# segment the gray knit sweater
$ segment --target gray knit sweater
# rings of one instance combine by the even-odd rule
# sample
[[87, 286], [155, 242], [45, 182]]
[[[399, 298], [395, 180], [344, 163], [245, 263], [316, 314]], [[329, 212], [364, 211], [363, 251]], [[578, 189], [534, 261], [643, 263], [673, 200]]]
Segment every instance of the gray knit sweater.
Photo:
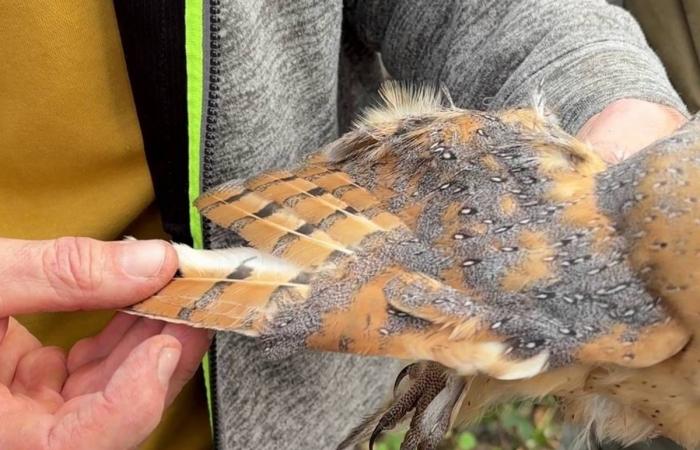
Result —
[[[576, 132], [586, 120], [617, 98], [633, 97], [670, 105], [684, 112], [683, 104], [673, 90], [658, 59], [647, 46], [638, 27], [627, 13], [600, 0], [360, 0], [343, 2], [339, 0], [219, 0], [215, 20], [220, 20], [220, 108], [217, 114], [219, 136], [215, 146], [205, 153], [202, 177], [203, 189], [262, 169], [292, 165], [298, 158], [337, 137], [347, 127], [358, 108], [370, 101], [382, 76], [375, 53], [379, 53], [391, 78], [447, 85], [457, 106], [479, 109], [496, 108], [525, 103], [541, 81], [549, 107], [558, 113], [566, 130]], [[266, 361], [254, 342], [240, 336], [220, 333], [216, 340], [215, 402], [219, 447], [229, 449], [332, 449], [359, 420], [384, 400], [401, 364], [395, 361], [306, 352], [281, 361]], [[207, 245], [218, 248], [233, 243], [233, 236], [210, 225], [206, 229]]]

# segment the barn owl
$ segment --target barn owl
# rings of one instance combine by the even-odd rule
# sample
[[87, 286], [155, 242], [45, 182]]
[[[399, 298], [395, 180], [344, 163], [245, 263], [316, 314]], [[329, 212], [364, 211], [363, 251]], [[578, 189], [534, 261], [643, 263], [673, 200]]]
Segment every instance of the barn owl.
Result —
[[302, 348], [396, 358], [412, 362], [398, 376], [393, 399], [382, 409], [369, 415], [338, 448], [369, 439], [412, 416], [402, 449], [434, 449], [452, 423], [474, 421], [490, 406], [512, 399], [552, 395], [559, 399], [565, 418], [600, 437], [630, 443], [662, 434], [690, 448], [700, 444], [700, 342], [690, 339], [700, 323], [700, 121], [695, 118], [669, 138], [655, 143], [622, 163], [608, 167], [591, 148], [563, 131], [539, 100], [532, 107], [491, 112], [469, 111], [444, 103], [435, 90], [392, 84], [382, 88], [383, 103], [365, 112], [352, 130], [312, 155], [298, 167], [260, 173], [244, 181], [225, 183], [203, 194], [195, 203], [202, 215], [248, 242], [246, 247], [204, 251], [176, 244], [180, 260], [180, 275], [156, 295], [129, 309], [131, 313], [256, 337], [270, 357], [282, 357]]

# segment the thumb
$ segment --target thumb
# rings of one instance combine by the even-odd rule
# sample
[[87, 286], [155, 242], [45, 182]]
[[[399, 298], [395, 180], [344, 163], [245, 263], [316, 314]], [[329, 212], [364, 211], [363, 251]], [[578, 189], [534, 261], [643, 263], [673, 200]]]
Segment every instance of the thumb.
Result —
[[[83, 418], [79, 422], [67, 416], [59, 422], [52, 432], [59, 448], [70, 448], [79, 449], [86, 448], [115, 449], [134, 448], [144, 441], [160, 422], [164, 409], [170, 380], [180, 359], [181, 345], [175, 338], [165, 335], [157, 335], [145, 341], [134, 349], [114, 373], [103, 393], [92, 394], [89, 401], [81, 404], [78, 410], [71, 412]], [[78, 437], [81, 442], [73, 442]]]
[[592, 146], [607, 163], [617, 163], [633, 155], [651, 143], [670, 134], [687, 121], [682, 113], [671, 107], [642, 100], [628, 98], [624, 98], [612, 102], [601, 111], [590, 118], [577, 133], [577, 137]]
[[40, 241], [31, 241], [0, 239], [0, 317], [16, 314], [49, 311], [66, 311], [82, 309], [106, 309], [128, 306], [153, 294], [170, 280], [177, 268], [177, 257], [172, 247], [162, 240], [103, 242], [86, 238], [68, 237], [54, 240]]

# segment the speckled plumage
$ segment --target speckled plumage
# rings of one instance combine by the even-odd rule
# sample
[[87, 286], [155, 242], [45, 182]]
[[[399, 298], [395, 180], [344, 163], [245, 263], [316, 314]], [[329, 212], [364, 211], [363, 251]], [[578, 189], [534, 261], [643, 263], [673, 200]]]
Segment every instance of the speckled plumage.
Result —
[[[687, 343], [688, 331], [668, 308], [665, 287], [654, 287], [655, 266], [641, 248], [656, 244], [662, 252], [670, 245], [663, 236], [650, 243], [642, 225], [663, 214], [697, 230], [698, 212], [692, 200], [699, 191], [684, 169], [698, 170], [698, 133], [668, 141], [665, 148], [683, 147], [684, 168], [656, 173], [649, 168], [680, 159], [673, 151], [665, 160], [647, 150], [638, 157], [609, 170], [593, 151], [559, 129], [543, 108], [510, 110], [488, 114], [441, 106], [433, 91], [404, 89], [392, 84], [384, 90], [385, 106], [369, 111], [355, 129], [310, 158], [301, 168], [258, 175], [241, 185], [226, 183], [201, 196], [197, 206], [212, 222], [234, 231], [261, 253], [214, 270], [204, 279], [187, 271], [157, 295], [132, 309], [138, 313], [260, 337], [270, 357], [282, 357], [302, 347], [437, 362], [444, 366], [443, 386], [436, 390], [434, 372], [424, 368], [411, 378], [411, 408], [388, 406], [390, 420], [377, 413], [355, 435], [366, 438], [370, 428], [391, 426], [412, 408], [417, 410], [404, 448], [434, 448], [456, 408], [469, 419], [486, 406], [508, 396], [560, 395], [576, 421], [598, 420], [590, 405], [599, 405], [609, 385], [596, 386], [595, 371], [620, 374], [655, 365], [677, 353]], [[473, 390], [489, 376], [498, 379], [502, 389]], [[677, 198], [656, 196], [660, 188], [683, 194]], [[251, 265], [251, 258], [274, 258], [277, 263]], [[618, 436], [605, 424], [597, 424], [598, 434]], [[686, 263], [699, 260], [692, 251]], [[462, 376], [478, 376], [465, 384]], [[674, 185], [685, 178], [688, 185]]]

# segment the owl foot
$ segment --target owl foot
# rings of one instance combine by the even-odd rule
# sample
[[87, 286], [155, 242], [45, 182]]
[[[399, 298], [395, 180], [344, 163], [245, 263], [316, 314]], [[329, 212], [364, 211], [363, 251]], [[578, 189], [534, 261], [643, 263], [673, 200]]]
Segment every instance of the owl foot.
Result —
[[[389, 405], [368, 418], [352, 431], [350, 435], [338, 448], [342, 449], [367, 439], [369, 434], [369, 449], [373, 449], [373, 444], [383, 431], [390, 430], [400, 423], [409, 413], [413, 414], [408, 431], [401, 446], [401, 450], [434, 450], [449, 429], [452, 413], [460, 398], [464, 385], [464, 378], [454, 374], [442, 365], [432, 362], [419, 362], [410, 365], [403, 369], [397, 378], [394, 391], [394, 398]], [[406, 389], [401, 389], [401, 384], [407, 384]], [[401, 383], [407, 377], [407, 383]]]

